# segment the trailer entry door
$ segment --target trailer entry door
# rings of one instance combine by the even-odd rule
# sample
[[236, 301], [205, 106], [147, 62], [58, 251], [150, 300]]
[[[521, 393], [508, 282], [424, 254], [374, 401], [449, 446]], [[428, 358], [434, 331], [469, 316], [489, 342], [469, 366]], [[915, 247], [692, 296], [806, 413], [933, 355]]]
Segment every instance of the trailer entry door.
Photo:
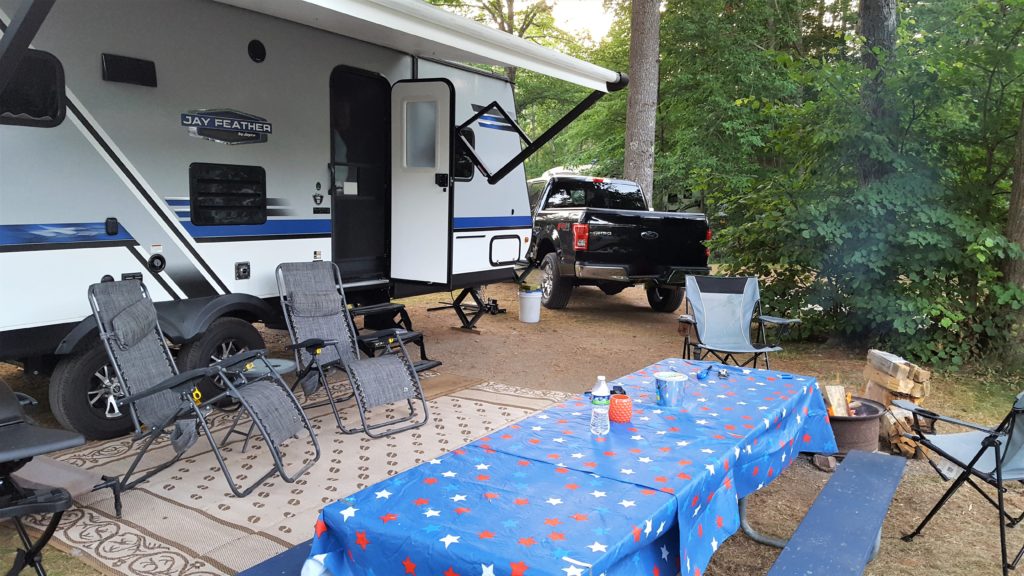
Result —
[[392, 88], [391, 109], [392, 126], [391, 149], [392, 170], [391, 275], [394, 280], [449, 284], [450, 265], [451, 213], [451, 135], [453, 124], [453, 87], [447, 80], [439, 79], [398, 81]]
[[346, 284], [387, 278], [389, 273], [387, 258], [389, 235], [388, 161], [390, 152], [388, 143], [390, 83], [381, 76], [352, 68], [340, 66], [332, 72], [330, 80], [331, 106], [331, 158], [330, 169], [332, 181], [330, 193], [333, 223], [332, 257], [339, 266]]

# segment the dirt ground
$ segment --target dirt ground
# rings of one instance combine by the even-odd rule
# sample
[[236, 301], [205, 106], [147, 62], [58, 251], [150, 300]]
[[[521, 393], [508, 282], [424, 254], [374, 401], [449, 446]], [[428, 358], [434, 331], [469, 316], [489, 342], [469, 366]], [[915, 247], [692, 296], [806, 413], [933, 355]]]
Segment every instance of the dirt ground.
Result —
[[[527, 325], [518, 320], [518, 296], [513, 285], [488, 286], [485, 297], [497, 299], [508, 313], [481, 318], [477, 334], [452, 328], [459, 324], [453, 310], [426, 311], [440, 301], [450, 301], [447, 294], [426, 296], [405, 300], [415, 328], [425, 333], [429, 356], [444, 362], [438, 372], [541, 389], [581, 392], [589, 388], [599, 373], [614, 379], [659, 360], [681, 355], [681, 340], [676, 331], [676, 315], [650, 311], [643, 290], [634, 288], [610, 297], [593, 288], [577, 289], [567, 309], [559, 311], [542, 309], [540, 323]], [[910, 461], [883, 528], [881, 553], [865, 573], [870, 575], [999, 574], [997, 512], [977, 494], [964, 489], [953, 498], [922, 535], [910, 544], [898, 538], [914, 528], [947, 486], [924, 461]], [[830, 475], [800, 459], [771, 484], [750, 498], [751, 522], [764, 533], [784, 537], [791, 534]], [[979, 422], [994, 424], [1005, 412], [1023, 381], [977, 373], [962, 373], [951, 376], [936, 375], [926, 407]], [[772, 369], [815, 376], [822, 382], [846, 384], [852, 392], [861, 386], [865, 351], [810, 344], [786, 344], [785, 351], [772, 357]], [[742, 576], [766, 573], [779, 552], [737, 534], [722, 544], [706, 574], [713, 576]], [[97, 574], [93, 569], [71, 557], [48, 548], [46, 562], [50, 573], [55, 576]], [[28, 391], [45, 401], [45, 384], [26, 377], [11, 367], [0, 366], [0, 375], [17, 389]], [[12, 529], [0, 526], [0, 566], [9, 564], [16, 541]], [[1024, 527], [1008, 531], [1011, 555], [1024, 543]], [[280, 351], [288, 335], [265, 331], [269, 349]], [[1024, 507], [1024, 499], [1015, 488], [1008, 497], [1010, 511]]]

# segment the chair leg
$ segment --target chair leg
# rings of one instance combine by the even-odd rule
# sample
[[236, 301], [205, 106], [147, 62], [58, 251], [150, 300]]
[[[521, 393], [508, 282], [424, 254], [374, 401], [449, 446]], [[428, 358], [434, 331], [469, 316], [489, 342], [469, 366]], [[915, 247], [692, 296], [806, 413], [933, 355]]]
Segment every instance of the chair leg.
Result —
[[[163, 427], [159, 428], [154, 428], [148, 435], [148, 437], [126, 473], [125, 473], [120, 482], [120, 491], [122, 492], [133, 488], [174, 464], [183, 457], [183, 453], [177, 453], [175, 457], [165, 463], [158, 466], [142, 475], [141, 477], [129, 482], [129, 480], [133, 474], [148, 450], [158, 437], [164, 434], [165, 429], [175, 418], [171, 418], [168, 422], [165, 422]], [[119, 499], [115, 498], [115, 505]]]
[[924, 528], [938, 511], [961, 486], [966, 482], [970, 475], [970, 469], [968, 468], [958, 477], [913, 532], [903, 536], [902, 540], [906, 542], [911, 542], [913, 538], [919, 535]]
[[33, 544], [19, 517], [14, 517], [15, 527], [26, 549], [17, 551], [15, 560], [11, 570], [7, 575], [15, 576], [31, 563], [38, 576], [47, 576], [42, 563], [41, 551], [52, 537], [65, 511], [61, 510], [53, 514], [49, 523], [40, 538]]
[[1002, 480], [1000, 450], [1000, 442], [994, 442], [995, 458], [996, 465], [995, 467], [997, 495], [998, 505], [1001, 554], [1001, 563], [1003, 576], [1008, 576], [1009, 565], [1007, 555], [1006, 528], [1004, 518], [1006, 515], [1004, 497], [1004, 489]]

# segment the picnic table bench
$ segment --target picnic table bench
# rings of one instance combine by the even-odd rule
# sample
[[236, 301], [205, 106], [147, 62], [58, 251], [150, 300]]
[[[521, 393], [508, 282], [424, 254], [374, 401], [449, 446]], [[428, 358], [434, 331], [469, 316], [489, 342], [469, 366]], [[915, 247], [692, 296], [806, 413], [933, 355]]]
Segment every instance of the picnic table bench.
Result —
[[831, 576], [860, 575], [877, 553], [880, 543], [881, 527], [896, 489], [902, 477], [906, 462], [905, 458], [874, 453], [851, 451], [816, 499], [768, 574], [774, 576], [826, 575]]

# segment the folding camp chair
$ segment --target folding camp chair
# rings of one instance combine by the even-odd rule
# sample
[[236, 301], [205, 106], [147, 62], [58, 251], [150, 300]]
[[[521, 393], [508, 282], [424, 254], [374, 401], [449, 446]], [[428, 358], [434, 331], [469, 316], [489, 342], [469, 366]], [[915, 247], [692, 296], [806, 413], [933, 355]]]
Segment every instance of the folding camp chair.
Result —
[[[23, 486], [13, 478], [13, 474], [37, 456], [83, 444], [85, 440], [80, 434], [58, 429], [42, 428], [31, 423], [22, 409], [22, 405], [36, 402], [24, 395], [16, 395], [4, 382], [0, 380], [0, 519], [11, 518], [24, 548], [17, 550], [9, 575], [15, 575], [28, 566], [33, 566], [39, 576], [45, 576], [42, 561], [41, 552], [54, 533], [64, 512], [71, 506], [71, 495], [63, 488], [38, 487], [32, 488]], [[36, 514], [51, 514], [50, 521], [40, 537], [34, 543], [30, 538], [22, 522], [21, 517]]]
[[[1019, 517], [1013, 517], [1006, 511], [1004, 496], [1007, 482], [1024, 481], [1024, 397], [1023, 392], [1018, 394], [1008, 415], [996, 427], [991, 428], [937, 414], [905, 400], [896, 400], [892, 404], [913, 413], [914, 418], [912, 439], [954, 465], [962, 471], [914, 531], [904, 536], [903, 540], [909, 542], [920, 533], [932, 518], [964, 483], [969, 484], [997, 509], [999, 515], [1002, 574], [1006, 576], [1009, 569], [1015, 569], [1024, 554], [1023, 546], [1012, 562], [1008, 562], [1006, 527], [1014, 527], [1024, 519], [1024, 510]], [[923, 432], [919, 417], [946, 422], [971, 431], [947, 434], [931, 434]], [[978, 478], [996, 489], [995, 499], [973, 479]], [[943, 469], [929, 457], [929, 461], [944, 480], [950, 479]]]
[[[89, 300], [98, 324], [100, 337], [107, 351], [119, 383], [117, 404], [120, 409], [127, 407], [135, 427], [135, 441], [143, 440], [143, 445], [120, 482], [122, 490], [130, 489], [177, 462], [198, 439], [199, 430], [203, 430], [233, 494], [243, 498], [277, 472], [285, 482], [292, 482], [307, 471], [320, 457], [320, 449], [311, 425], [288, 386], [267, 362], [263, 350], [251, 350], [234, 355], [208, 367], [179, 373], [159, 327], [155, 309], [144, 286], [137, 280], [97, 283], [89, 287]], [[209, 415], [226, 400], [232, 400], [244, 414], [252, 418], [253, 428], [263, 437], [275, 465], [244, 489], [237, 484], [210, 429]], [[282, 460], [281, 447], [286, 440], [298, 436], [304, 428], [315, 450], [315, 456], [292, 473], [287, 470]], [[153, 443], [167, 433], [175, 453], [174, 457], [133, 480], [132, 475]], [[224, 388], [205, 399], [197, 386], [206, 378], [217, 376]], [[261, 375], [249, 381], [246, 374], [257, 372]]]
[[[298, 383], [307, 396], [322, 388], [339, 427], [346, 434], [364, 432], [371, 437], [377, 438], [422, 426], [429, 418], [425, 397], [412, 361], [399, 335], [400, 329], [383, 330], [377, 333], [378, 337], [385, 338], [388, 345], [383, 355], [365, 358], [360, 356], [355, 327], [346, 303], [340, 271], [334, 263], [323, 261], [285, 263], [278, 266], [276, 273], [280, 296], [298, 368]], [[369, 424], [366, 413], [373, 408], [392, 404], [406, 400], [409, 409], [406, 415]], [[352, 396], [336, 398], [329, 385], [328, 374], [333, 368], [346, 371], [352, 390]], [[354, 396], [360, 417], [361, 427], [351, 428], [345, 425], [336, 404]], [[416, 420], [418, 410], [422, 415]]]
[[[686, 280], [686, 313], [678, 318], [684, 335], [683, 356], [689, 359], [704, 359], [709, 355], [723, 363], [731, 362], [741, 366], [751, 364], [756, 369], [758, 357], [763, 357], [765, 368], [770, 368], [768, 353], [782, 351], [781, 347], [767, 344], [765, 325], [775, 325], [787, 328], [801, 322], [797, 319], [791, 319], [762, 315], [758, 282], [756, 277], [720, 277], [687, 275]], [[753, 321], [757, 323], [758, 342], [751, 342], [751, 328]], [[741, 363], [736, 355], [750, 357]], [[694, 331], [696, 339], [691, 340]]]

